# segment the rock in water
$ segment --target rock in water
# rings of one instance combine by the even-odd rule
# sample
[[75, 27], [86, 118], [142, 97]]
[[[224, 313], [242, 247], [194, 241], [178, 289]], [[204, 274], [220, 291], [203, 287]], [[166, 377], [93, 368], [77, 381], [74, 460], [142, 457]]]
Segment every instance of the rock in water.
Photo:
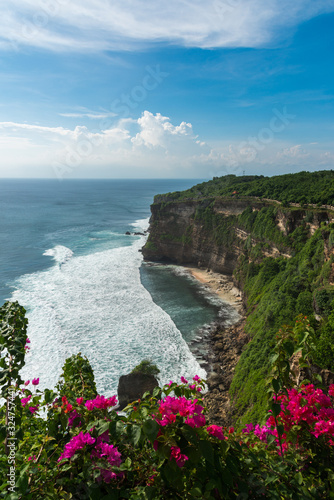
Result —
[[121, 410], [130, 403], [141, 398], [146, 391], [152, 392], [155, 387], [159, 386], [159, 383], [154, 375], [139, 373], [131, 373], [127, 375], [122, 375], [119, 380], [118, 390], [119, 410]]

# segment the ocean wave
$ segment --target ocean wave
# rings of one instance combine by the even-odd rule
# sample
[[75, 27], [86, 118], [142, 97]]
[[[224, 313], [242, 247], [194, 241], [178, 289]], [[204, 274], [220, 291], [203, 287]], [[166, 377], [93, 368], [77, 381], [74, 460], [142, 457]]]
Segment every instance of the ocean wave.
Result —
[[172, 379], [179, 380], [181, 376], [191, 377], [197, 373], [204, 378], [206, 374], [191, 353], [187, 344], [168, 314], [153, 302], [151, 296], [141, 283], [139, 270], [142, 260], [142, 256], [139, 250], [142, 245], [142, 237], [130, 246], [112, 249], [81, 256], [74, 256], [69, 248], [58, 246], [44, 253], [53, 257], [59, 263], [67, 262], [60, 273], [56, 266], [41, 272], [22, 276], [16, 283], [17, 288], [12, 298], [19, 301], [28, 311], [29, 326], [28, 333], [31, 340], [31, 349], [21, 375], [27, 378], [40, 377], [42, 387], [54, 387], [60, 375], [62, 366], [67, 357], [80, 351], [87, 356], [93, 367], [99, 392], [108, 395], [116, 393], [119, 376], [130, 372], [142, 359], [148, 358], [158, 365], [161, 371], [160, 382], [165, 383]]
[[134, 221], [136, 222], [131, 223], [131, 226], [135, 228], [136, 230], [141, 231], [145, 231], [148, 229], [149, 225], [149, 218], [145, 218], [147, 219], [141, 219]]
[[72, 250], [64, 246], [60, 245], [56, 245], [55, 247], [47, 250], [42, 254], [46, 256], [52, 256], [56, 263], [58, 263], [60, 267], [61, 265], [66, 263], [67, 262], [72, 258], [73, 254]]

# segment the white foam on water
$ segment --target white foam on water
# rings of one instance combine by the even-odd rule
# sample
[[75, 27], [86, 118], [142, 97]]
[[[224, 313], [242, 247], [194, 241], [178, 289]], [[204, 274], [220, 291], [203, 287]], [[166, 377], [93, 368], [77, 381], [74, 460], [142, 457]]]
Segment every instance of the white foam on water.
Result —
[[53, 257], [54, 259], [60, 266], [65, 263], [72, 258], [73, 254], [73, 253], [70, 249], [66, 247], [61, 245], [58, 245], [53, 248], [47, 250], [42, 254], [44, 255]]
[[140, 219], [130, 224], [132, 226], [136, 229], [142, 231], [144, 231], [148, 229], [149, 225], [149, 218], [145, 218], [147, 219]]
[[[202, 378], [206, 376], [205, 370], [201, 368], [191, 353], [187, 344], [167, 313], [154, 303], [149, 293], [141, 284], [139, 270], [142, 260], [140, 249], [144, 245], [145, 237], [141, 237], [130, 246], [107, 250], [84, 256], [73, 256], [68, 260], [71, 250], [58, 246], [45, 253], [54, 257], [57, 264], [50, 269], [21, 277], [16, 283], [18, 287], [12, 297], [27, 309], [29, 322], [28, 333], [31, 343], [31, 350], [26, 359], [26, 364], [22, 371], [23, 378], [40, 377], [41, 388], [54, 387], [60, 375], [65, 359], [71, 355], [80, 352], [88, 357], [94, 370], [98, 391], [102, 394], [108, 395], [115, 394], [120, 376], [129, 372], [144, 358], [151, 359], [161, 370], [160, 379], [162, 383], [179, 380], [180, 376], [191, 377], [198, 373]], [[66, 265], [57, 265], [65, 259]]]

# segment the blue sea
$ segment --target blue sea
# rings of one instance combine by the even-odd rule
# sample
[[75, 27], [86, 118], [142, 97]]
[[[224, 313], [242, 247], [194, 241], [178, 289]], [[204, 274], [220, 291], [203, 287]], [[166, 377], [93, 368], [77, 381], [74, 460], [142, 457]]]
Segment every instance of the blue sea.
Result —
[[143, 358], [150, 359], [159, 366], [161, 383], [198, 374], [205, 378], [206, 373], [193, 353], [191, 346], [198, 336], [199, 329], [223, 314], [227, 322], [235, 318], [234, 311], [190, 277], [186, 270], [177, 266], [144, 263], [140, 250], [146, 241], [146, 236], [132, 234], [148, 228], [151, 204], [155, 194], [186, 189], [201, 181], [191, 180], [62, 180], [6, 180], [0, 180], [0, 301], [16, 300], [26, 308], [29, 322], [28, 334], [31, 341], [31, 348], [21, 375], [26, 379], [39, 377], [41, 388], [56, 386], [65, 358], [79, 352], [87, 356], [94, 370], [99, 393], [109, 396], [116, 393], [119, 376], [130, 372]]

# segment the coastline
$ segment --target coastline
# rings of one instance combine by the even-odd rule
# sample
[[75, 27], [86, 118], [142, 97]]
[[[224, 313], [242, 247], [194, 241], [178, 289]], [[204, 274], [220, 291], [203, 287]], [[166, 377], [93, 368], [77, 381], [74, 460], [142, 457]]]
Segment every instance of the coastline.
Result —
[[211, 271], [188, 266], [184, 266], [187, 271], [197, 280], [219, 296], [222, 300], [230, 304], [239, 313], [239, 318], [235, 323], [230, 326], [226, 326], [223, 321], [217, 321], [212, 324], [210, 328], [208, 337], [201, 340], [208, 343], [208, 354], [204, 357], [207, 362], [206, 368], [207, 372], [207, 381], [208, 391], [204, 396], [204, 401], [207, 407], [209, 420], [211, 424], [226, 426], [233, 425], [234, 421], [233, 417], [234, 413], [233, 402], [230, 401], [229, 390], [233, 378], [235, 367], [245, 346], [249, 342], [249, 338], [244, 330], [246, 317], [242, 299], [242, 293], [239, 289], [235, 287], [232, 276], [220, 274]]
[[213, 292], [217, 294], [223, 301], [227, 302], [236, 309], [238, 313], [242, 316], [243, 312], [242, 293], [239, 289], [235, 287], [232, 276], [218, 273], [208, 270], [188, 266], [184, 266], [194, 278], [204, 285]]

